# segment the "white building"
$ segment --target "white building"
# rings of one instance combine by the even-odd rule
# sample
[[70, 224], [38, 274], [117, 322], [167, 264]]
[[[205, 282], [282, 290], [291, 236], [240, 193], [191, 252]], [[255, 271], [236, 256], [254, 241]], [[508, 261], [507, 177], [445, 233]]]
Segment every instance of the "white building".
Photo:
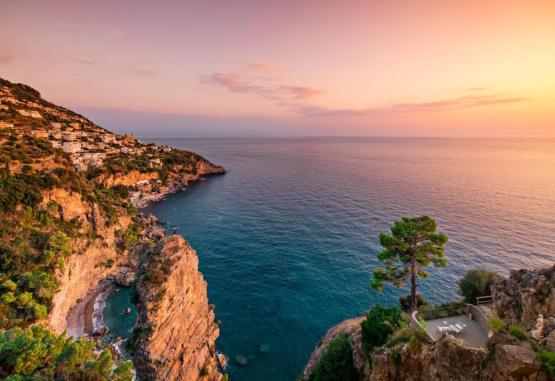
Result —
[[62, 139], [67, 142], [72, 142], [76, 140], [77, 139], [77, 135], [75, 132], [65, 131], [62, 134]]
[[79, 142], [71, 141], [64, 141], [62, 144], [62, 148], [65, 152], [70, 153], [76, 153], [80, 151], [81, 149], [81, 145]]

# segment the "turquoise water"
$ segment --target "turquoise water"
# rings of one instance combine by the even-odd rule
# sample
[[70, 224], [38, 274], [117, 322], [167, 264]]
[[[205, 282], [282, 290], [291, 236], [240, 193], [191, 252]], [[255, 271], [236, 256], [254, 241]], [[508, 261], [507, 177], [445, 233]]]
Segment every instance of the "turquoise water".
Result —
[[[109, 336], [112, 340], [119, 336], [123, 339], [128, 338], [135, 323], [137, 316], [137, 311], [135, 305], [130, 301], [134, 292], [132, 287], [118, 287], [107, 296], [103, 317], [104, 323], [109, 329]], [[131, 309], [131, 313], [127, 314], [125, 312], [126, 307]]]
[[[404, 215], [428, 214], [435, 217], [450, 239], [447, 247], [448, 267], [440, 271], [432, 270], [430, 278], [421, 282], [420, 287], [424, 297], [436, 303], [457, 298], [457, 280], [470, 267], [483, 267], [505, 274], [512, 268], [541, 266], [554, 262], [555, 255], [555, 140], [336, 139], [230, 139], [184, 140], [174, 139], [156, 141], [197, 152], [228, 169], [226, 176], [209, 178], [148, 208], [159, 218], [179, 227], [178, 232], [186, 237], [198, 252], [201, 270], [207, 280], [210, 302], [215, 304], [217, 318], [223, 321], [218, 347], [233, 360], [229, 372], [233, 381], [280, 381], [295, 380], [313, 349], [326, 330], [342, 320], [362, 313], [375, 303], [392, 304], [406, 291], [388, 287], [381, 295], [371, 291], [367, 283], [371, 272], [378, 264], [374, 255], [378, 248], [377, 234], [388, 229], [393, 220]], [[233, 361], [238, 354], [247, 357], [249, 363], [243, 367]], [[260, 345], [268, 345], [269, 353], [261, 353]]]

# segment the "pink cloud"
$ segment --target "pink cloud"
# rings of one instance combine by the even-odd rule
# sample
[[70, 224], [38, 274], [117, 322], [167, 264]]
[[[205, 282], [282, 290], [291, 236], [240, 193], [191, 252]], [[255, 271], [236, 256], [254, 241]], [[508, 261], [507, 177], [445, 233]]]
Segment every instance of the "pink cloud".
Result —
[[202, 83], [220, 86], [234, 93], [253, 94], [274, 101], [284, 102], [291, 101], [303, 101], [323, 92], [319, 89], [308, 86], [293, 85], [279, 82], [275, 79], [271, 78], [255, 77], [250, 77], [236, 73], [223, 73], [217, 72], [201, 79]]
[[267, 72], [272, 72], [277, 70], [277, 66], [269, 62], [255, 61], [248, 61], [246, 65], [247, 69], [262, 71]]
[[432, 112], [488, 106], [501, 104], [514, 103], [525, 101], [528, 98], [520, 97], [505, 97], [493, 95], [484, 95], [480, 96], [471, 96], [461, 97], [425, 102], [416, 102], [400, 103], [387, 106], [361, 109], [341, 108], [329, 108], [314, 106], [299, 106], [294, 110], [299, 114], [309, 116], [352, 116], [379, 115], [399, 113], [409, 113]]

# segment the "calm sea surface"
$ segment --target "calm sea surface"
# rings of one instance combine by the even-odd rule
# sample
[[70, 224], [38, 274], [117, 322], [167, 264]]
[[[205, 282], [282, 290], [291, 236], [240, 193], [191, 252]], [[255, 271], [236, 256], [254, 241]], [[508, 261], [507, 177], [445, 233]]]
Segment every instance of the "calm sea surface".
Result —
[[[413, 139], [363, 139], [175, 139], [154, 141], [197, 152], [228, 169], [226, 176], [209, 178], [150, 207], [148, 211], [177, 227], [198, 252], [201, 270], [207, 280], [210, 302], [215, 304], [217, 317], [222, 323], [218, 348], [231, 358], [230, 376], [233, 381], [282, 381], [295, 380], [316, 344], [328, 328], [344, 319], [360, 314], [376, 303], [393, 304], [405, 291], [389, 287], [380, 295], [370, 290], [367, 279], [378, 264], [376, 257], [378, 232], [387, 231], [393, 221], [401, 216], [427, 214], [436, 218], [442, 231], [449, 234], [447, 249], [448, 267], [432, 273], [420, 286], [423, 296], [435, 303], [457, 298], [457, 280], [469, 268], [480, 267], [506, 274], [512, 268], [546, 266], [555, 261], [555, 140]], [[233, 360], [238, 354], [248, 358], [247, 366], [239, 366]], [[270, 353], [261, 353], [260, 345], [270, 346]]]

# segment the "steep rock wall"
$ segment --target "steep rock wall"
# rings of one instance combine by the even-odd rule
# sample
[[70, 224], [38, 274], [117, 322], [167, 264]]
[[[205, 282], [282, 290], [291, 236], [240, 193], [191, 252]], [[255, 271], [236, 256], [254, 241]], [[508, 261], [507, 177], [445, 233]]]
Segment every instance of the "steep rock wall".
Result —
[[112, 273], [117, 266], [125, 257], [116, 250], [116, 231], [125, 229], [131, 221], [128, 215], [120, 216], [116, 224], [108, 226], [99, 210], [98, 205], [85, 202], [78, 193], [71, 193], [63, 189], [56, 188], [44, 195], [43, 205], [47, 205], [51, 201], [55, 201], [59, 205], [58, 212], [64, 221], [76, 220], [80, 225], [80, 231], [86, 233], [89, 229], [93, 230], [98, 237], [91, 242], [85, 237], [72, 240], [71, 244], [74, 254], [66, 258], [63, 270], [58, 272], [57, 277], [60, 284], [59, 291], [54, 295], [52, 309], [49, 316], [48, 324], [51, 329], [59, 333], [67, 329], [67, 319], [70, 309], [86, 296], [88, 292], [96, 287], [98, 283]]
[[541, 270], [524, 270], [512, 271], [509, 277], [500, 281], [493, 285], [492, 292], [494, 301], [493, 306], [495, 314], [512, 323], [516, 323], [520, 324], [527, 329], [533, 328], [536, 323], [539, 313], [546, 317], [555, 317], [555, 266]]
[[214, 320], [213, 307], [208, 304], [206, 281], [198, 270], [198, 258], [195, 252], [181, 236], [173, 235], [162, 239], [148, 255], [141, 268], [137, 287], [140, 303], [139, 309], [141, 330], [142, 334], [135, 347], [134, 363], [142, 380], [185, 381], [202, 380], [219, 381], [222, 377], [218, 370], [215, 342], [219, 334], [219, 329]]

